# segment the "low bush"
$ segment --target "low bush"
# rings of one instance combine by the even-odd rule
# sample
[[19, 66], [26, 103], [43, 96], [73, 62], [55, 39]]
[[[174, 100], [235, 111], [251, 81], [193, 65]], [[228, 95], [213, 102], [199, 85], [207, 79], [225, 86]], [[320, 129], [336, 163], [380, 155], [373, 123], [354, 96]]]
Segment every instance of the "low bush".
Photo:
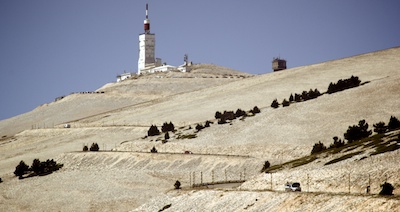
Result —
[[385, 124], [384, 122], [379, 122], [375, 124], [373, 124], [374, 129], [374, 133], [375, 132], [379, 134], [384, 133], [386, 132], [388, 128]]
[[29, 167], [22, 159], [18, 165], [17, 165], [15, 170], [14, 172], [15, 176], [19, 176], [17, 177], [22, 178], [22, 176], [28, 172], [29, 168]]
[[165, 133], [166, 132], [170, 131], [174, 131], [175, 129], [174, 124], [172, 122], [168, 123], [166, 122], [162, 125], [161, 130], [161, 131]]
[[338, 82], [337, 83], [333, 83], [331, 82], [328, 88], [327, 93], [330, 94], [341, 91], [351, 88], [359, 86], [361, 81], [360, 81], [358, 77], [352, 76], [350, 78], [342, 80], [343, 79], [338, 80]]
[[393, 192], [394, 188], [392, 184], [385, 182], [385, 183], [381, 185], [381, 189], [382, 188], [379, 194], [380, 195], [393, 195]]
[[349, 126], [348, 130], [344, 134], [344, 138], [350, 143], [354, 141], [359, 140], [363, 138], [369, 137], [372, 133], [372, 131], [370, 130], [368, 130], [368, 122], [367, 124], [365, 120], [360, 120], [358, 125]]
[[99, 145], [96, 143], [92, 143], [92, 144], [89, 150], [92, 151], [99, 151]]
[[311, 152], [311, 154], [313, 154], [321, 152], [327, 149], [325, 145], [319, 141], [319, 143], [315, 143]]
[[85, 152], [89, 150], [87, 145], [84, 145], [83, 150], [84, 152], [85, 150]]
[[388, 128], [391, 132], [391, 130], [395, 130], [400, 128], [400, 122], [395, 116], [391, 116], [388, 124]]
[[261, 172], [266, 172], [266, 171], [270, 166], [270, 162], [269, 161], [265, 161], [265, 162], [261, 170]]
[[151, 125], [148, 131], [148, 136], [153, 136], [160, 135], [160, 132], [156, 125]]
[[276, 98], [275, 100], [273, 100], [272, 104], [271, 102], [271, 107], [274, 108], [278, 108], [279, 106], [279, 104]]
[[175, 189], [180, 189], [181, 187], [181, 183], [177, 180], [174, 185]]
[[152, 153], [157, 153], [158, 152], [156, 148], [153, 146], [153, 148], [149, 151]]

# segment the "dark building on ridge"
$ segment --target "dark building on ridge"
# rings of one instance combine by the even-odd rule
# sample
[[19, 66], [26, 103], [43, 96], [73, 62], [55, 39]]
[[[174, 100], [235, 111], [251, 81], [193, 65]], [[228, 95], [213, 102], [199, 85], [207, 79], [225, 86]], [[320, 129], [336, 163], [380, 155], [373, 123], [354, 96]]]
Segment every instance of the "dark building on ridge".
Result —
[[272, 64], [272, 68], [274, 72], [282, 70], [285, 70], [287, 68], [286, 64], [286, 60], [282, 59], [278, 57], [279, 58], [273, 58]]

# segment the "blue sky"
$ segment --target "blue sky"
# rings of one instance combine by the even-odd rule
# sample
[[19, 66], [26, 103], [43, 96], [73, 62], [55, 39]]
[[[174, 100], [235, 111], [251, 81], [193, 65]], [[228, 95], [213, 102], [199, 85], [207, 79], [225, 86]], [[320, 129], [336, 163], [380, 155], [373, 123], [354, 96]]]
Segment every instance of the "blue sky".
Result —
[[0, 5], [0, 93], [1, 102], [0, 120], [27, 112], [42, 104], [52, 102], [54, 98], [74, 92], [95, 90], [106, 83], [116, 81], [116, 75], [125, 71], [136, 72], [138, 57], [138, 35], [143, 32], [143, 20], [145, 16], [145, 3], [149, 2], [149, 17], [151, 21], [151, 31], [156, 34], [156, 55], [172, 66], [181, 64], [185, 53], [189, 54], [189, 59], [195, 63], [211, 63], [254, 74], [262, 74], [271, 72], [271, 59], [278, 56], [287, 59], [288, 68], [317, 63], [388, 48], [400, 46], [400, 1], [394, 0], [279, 0], [252, 0], [244, 1], [220, 0], [216, 1], [206, 0], [198, 1], [172, 0], [166, 1], [146, 0], [74, 0], [62, 1], [40, 0], [1, 0]]

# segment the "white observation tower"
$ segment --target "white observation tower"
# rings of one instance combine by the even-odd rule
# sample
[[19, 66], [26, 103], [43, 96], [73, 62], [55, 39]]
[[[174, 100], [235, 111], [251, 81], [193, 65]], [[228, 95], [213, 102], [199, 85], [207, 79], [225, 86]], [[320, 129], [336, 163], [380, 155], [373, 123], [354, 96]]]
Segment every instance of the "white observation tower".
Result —
[[140, 34], [139, 37], [139, 55], [138, 66], [138, 70], [137, 74], [140, 74], [142, 70], [150, 69], [155, 67], [156, 66], [155, 49], [155, 34], [150, 33], [150, 21], [148, 18], [148, 4], [146, 4], [146, 17], [144, 21], [144, 33]]

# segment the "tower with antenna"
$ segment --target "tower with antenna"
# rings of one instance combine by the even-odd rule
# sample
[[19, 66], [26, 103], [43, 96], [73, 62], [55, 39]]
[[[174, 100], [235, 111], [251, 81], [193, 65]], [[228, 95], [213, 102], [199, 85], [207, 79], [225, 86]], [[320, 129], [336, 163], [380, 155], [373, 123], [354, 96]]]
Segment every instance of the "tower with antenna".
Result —
[[139, 37], [139, 55], [138, 66], [138, 70], [137, 74], [139, 74], [144, 70], [153, 68], [156, 66], [155, 49], [155, 34], [150, 32], [150, 21], [148, 15], [148, 5], [146, 2], [146, 17], [144, 21], [144, 33], [140, 34]]

